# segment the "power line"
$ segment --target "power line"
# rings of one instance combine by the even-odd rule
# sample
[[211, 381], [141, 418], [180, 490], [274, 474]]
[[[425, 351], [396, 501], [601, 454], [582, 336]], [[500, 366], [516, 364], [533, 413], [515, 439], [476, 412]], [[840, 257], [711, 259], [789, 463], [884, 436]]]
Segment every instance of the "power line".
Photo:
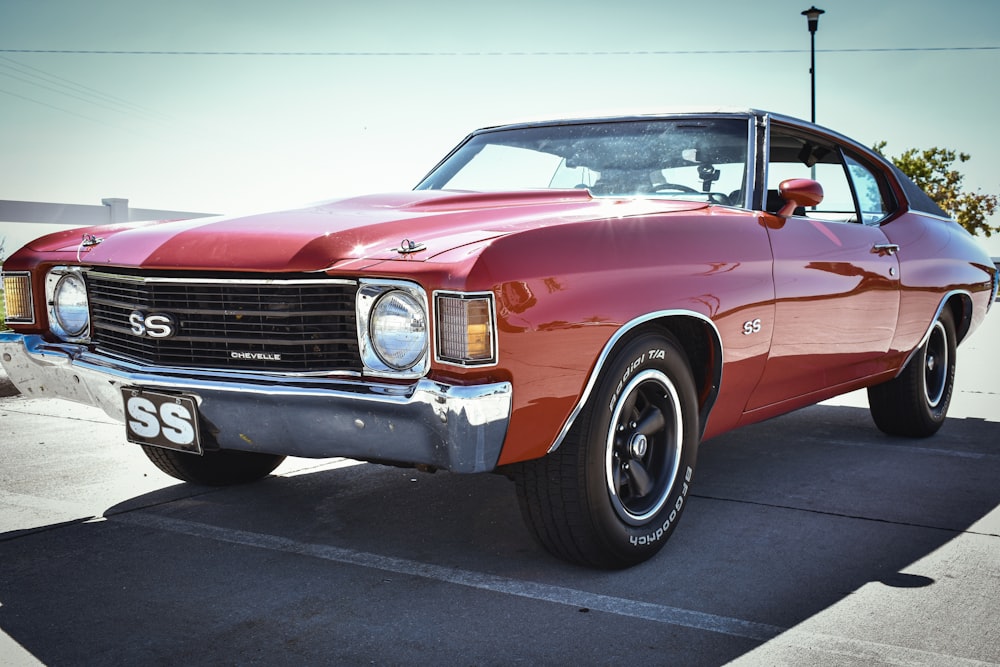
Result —
[[7, 90], [0, 89], [0, 94], [6, 95], [37, 104], [58, 111], [116, 129], [120, 129], [117, 125], [111, 124], [99, 119], [39, 100], [26, 96]]
[[[89, 98], [86, 96], [78, 94], [71, 88], [61, 89], [44, 84], [0, 69], [0, 75], [20, 82], [29, 84], [48, 91], [90, 104], [115, 112], [123, 112], [120, 106], [114, 105], [99, 98]], [[4, 65], [0, 63], [0, 68]]]
[[[713, 50], [622, 50], [592, 51], [588, 50], [568, 51], [193, 51], [171, 50], [102, 50], [40, 49], [0, 49], [0, 53], [72, 55], [155, 56], [207, 56], [300, 57], [490, 57], [557, 56], [651, 56], [674, 55], [735, 55], [758, 54], [795, 54], [808, 53], [807, 49], [735, 49]], [[817, 49], [816, 53], [867, 53], [999, 51], [1000, 46], [958, 46], [954, 47], [883, 47]]]
[[[168, 116], [121, 98], [9, 58], [0, 56], [0, 74], [46, 90], [78, 99], [85, 102], [121, 113], [142, 115], [144, 119], [164, 122], [171, 121]], [[22, 76], [30, 77], [25, 80]]]
[[[183, 121], [154, 109], [131, 102], [125, 99], [0, 55], [0, 76], [31, 85], [49, 92], [70, 98], [134, 119], [164, 128], [179, 130], [188, 135], [205, 138], [214, 138], [226, 132], [225, 128], [205, 127], [195, 119], [187, 119]], [[101, 119], [61, 106], [55, 101], [46, 101], [8, 89], [0, 88], [0, 93], [71, 115], [146, 139], [150, 139], [149, 133], [128, 128], [109, 118]]]

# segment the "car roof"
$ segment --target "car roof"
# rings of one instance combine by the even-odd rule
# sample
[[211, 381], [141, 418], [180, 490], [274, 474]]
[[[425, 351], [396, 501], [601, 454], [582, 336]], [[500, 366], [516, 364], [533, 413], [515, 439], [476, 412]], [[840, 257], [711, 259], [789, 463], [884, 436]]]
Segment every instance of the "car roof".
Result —
[[505, 129], [515, 129], [566, 124], [578, 124], [641, 120], [648, 120], [686, 116], [698, 116], [719, 115], [731, 117], [763, 117], [769, 113], [749, 108], [729, 107], [695, 108], [689, 107], [650, 110], [631, 110], [627, 111], [609, 110], [602, 110], [580, 115], [573, 115], [554, 117], [529, 117], [483, 127], [476, 130], [477, 133]]

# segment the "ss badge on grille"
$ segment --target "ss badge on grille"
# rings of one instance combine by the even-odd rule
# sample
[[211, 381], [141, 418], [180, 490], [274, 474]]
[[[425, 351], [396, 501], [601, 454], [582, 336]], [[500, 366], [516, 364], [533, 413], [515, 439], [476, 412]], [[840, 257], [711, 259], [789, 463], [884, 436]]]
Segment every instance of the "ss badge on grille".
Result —
[[138, 310], [133, 310], [129, 316], [130, 331], [137, 336], [145, 336], [158, 339], [173, 337], [177, 332], [177, 320], [173, 315], [166, 313], [153, 313], [147, 314]]

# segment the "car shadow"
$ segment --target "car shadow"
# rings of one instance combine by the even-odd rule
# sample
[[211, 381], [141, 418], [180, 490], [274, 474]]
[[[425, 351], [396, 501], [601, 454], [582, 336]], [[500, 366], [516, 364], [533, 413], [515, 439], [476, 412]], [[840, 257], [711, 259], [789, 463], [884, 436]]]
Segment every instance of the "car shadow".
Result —
[[[762, 641], [660, 623], [586, 613], [523, 597], [515, 599], [444, 581], [419, 565], [548, 586], [790, 629], [837, 603], [872, 581], [899, 588], [935, 586], [933, 578], [903, 572], [908, 566], [946, 544], [1000, 505], [998, 425], [980, 420], [949, 420], [937, 437], [919, 441], [890, 438], [875, 431], [864, 409], [819, 405], [717, 438], [702, 445], [692, 498], [676, 534], [655, 559], [627, 571], [610, 572], [575, 567], [552, 558], [534, 543], [519, 515], [513, 485], [500, 475], [429, 474], [374, 465], [328, 468], [226, 489], [191, 488], [192, 494], [179, 499], [176, 487], [132, 498], [105, 511], [104, 520], [69, 525], [0, 543], [0, 628], [45, 664], [67, 663], [86, 655], [88, 664], [158, 663], [328, 662], [425, 663], [506, 664], [531, 659], [559, 664], [609, 662], [594, 650], [614, 644], [615, 664], [723, 664], [757, 647]], [[301, 545], [320, 545], [359, 556], [362, 568], [339, 557], [317, 558]], [[164, 528], [152, 519], [215, 529], [232, 540]], [[402, 575], [379, 566], [386, 558], [415, 563], [413, 572]], [[621, 642], [625, 630], [641, 634], [641, 641]]]

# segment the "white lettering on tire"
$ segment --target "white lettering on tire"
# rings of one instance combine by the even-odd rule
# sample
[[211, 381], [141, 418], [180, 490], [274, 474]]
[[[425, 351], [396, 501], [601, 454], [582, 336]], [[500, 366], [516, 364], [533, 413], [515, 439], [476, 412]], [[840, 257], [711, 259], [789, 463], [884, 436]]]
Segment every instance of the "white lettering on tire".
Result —
[[618, 383], [610, 398], [609, 407], [613, 413], [615, 404], [621, 392], [627, 383], [628, 379], [632, 376], [639, 366], [647, 360], [664, 359], [666, 354], [663, 349], [653, 348], [648, 351], [643, 353], [628, 365], [621, 379]]
[[688, 466], [685, 472], [685, 480], [672, 510], [664, 522], [654, 530], [646, 535], [638, 536], [630, 536], [630, 543], [634, 546], [643, 546], [657, 542], [667, 533], [670, 526], [677, 518], [688, 494], [689, 486], [693, 473], [692, 467]]

